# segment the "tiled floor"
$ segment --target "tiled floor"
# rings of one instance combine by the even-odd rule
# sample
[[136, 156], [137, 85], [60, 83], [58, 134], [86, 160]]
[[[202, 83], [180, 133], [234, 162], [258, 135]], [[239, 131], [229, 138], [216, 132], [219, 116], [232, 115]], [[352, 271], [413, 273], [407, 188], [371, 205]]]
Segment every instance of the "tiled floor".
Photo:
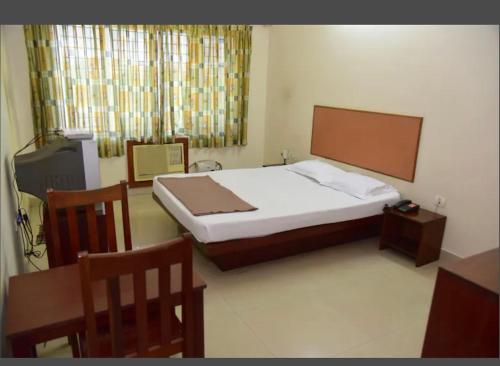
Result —
[[[378, 251], [376, 239], [370, 239], [222, 273], [195, 250], [195, 269], [209, 285], [205, 293], [205, 348], [207, 357], [419, 357], [421, 350], [438, 262], [417, 268], [410, 259], [390, 250]], [[176, 225], [152, 199], [150, 194], [129, 196], [134, 245], [143, 246], [177, 236]], [[41, 357], [71, 356], [65, 338], [37, 346]]]

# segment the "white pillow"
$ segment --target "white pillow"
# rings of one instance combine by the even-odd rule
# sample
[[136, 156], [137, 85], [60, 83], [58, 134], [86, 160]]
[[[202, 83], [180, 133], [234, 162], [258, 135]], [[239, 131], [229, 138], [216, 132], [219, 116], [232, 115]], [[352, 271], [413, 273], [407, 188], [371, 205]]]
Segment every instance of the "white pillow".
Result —
[[346, 174], [343, 170], [326, 163], [319, 160], [308, 160], [295, 163], [287, 166], [287, 170], [300, 174], [313, 179], [320, 183], [329, 182], [333, 180], [337, 176], [341, 174]]
[[350, 172], [344, 172], [344, 174], [334, 176], [329, 181], [320, 183], [323, 185], [343, 192], [358, 198], [364, 199], [378, 195], [396, 191], [396, 189], [390, 185], [368, 176]]

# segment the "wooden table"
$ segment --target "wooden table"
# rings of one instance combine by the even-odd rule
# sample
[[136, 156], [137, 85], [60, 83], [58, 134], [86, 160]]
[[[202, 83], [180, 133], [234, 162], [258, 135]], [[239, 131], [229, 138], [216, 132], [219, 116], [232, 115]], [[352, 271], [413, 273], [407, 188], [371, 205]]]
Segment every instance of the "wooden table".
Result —
[[[7, 340], [10, 344], [12, 357], [36, 357], [35, 345], [47, 341], [85, 331], [85, 321], [81, 293], [78, 265], [74, 264], [41, 271], [14, 276], [9, 279], [9, 292], [7, 302], [7, 311], [5, 333]], [[203, 291], [206, 287], [206, 283], [195, 272], [193, 278], [195, 322], [195, 357], [204, 357]], [[171, 282], [171, 291], [174, 304], [181, 304], [181, 276], [180, 265], [176, 265], [172, 267]], [[121, 280], [121, 301], [124, 308], [132, 306], [133, 302], [133, 288], [131, 276], [124, 276]], [[96, 313], [107, 313], [105, 286], [103, 282], [97, 282], [94, 288]], [[147, 272], [147, 289], [148, 299], [152, 301], [158, 297], [157, 273], [153, 270]]]
[[500, 273], [499, 262], [499, 249], [494, 249], [452, 263], [446, 264], [439, 268], [421, 357], [499, 357], [499, 277]]

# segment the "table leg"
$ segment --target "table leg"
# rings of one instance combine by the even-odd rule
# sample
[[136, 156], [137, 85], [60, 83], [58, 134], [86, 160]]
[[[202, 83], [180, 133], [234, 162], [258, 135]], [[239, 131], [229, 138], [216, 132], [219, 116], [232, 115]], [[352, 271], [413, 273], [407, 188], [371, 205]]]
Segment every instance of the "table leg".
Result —
[[194, 326], [195, 330], [194, 341], [194, 350], [193, 357], [202, 358], [204, 357], [204, 310], [203, 295], [204, 291], [194, 291]]
[[12, 357], [19, 358], [35, 358], [37, 357], [36, 346], [29, 343], [26, 340], [22, 339], [12, 339], [10, 343], [11, 343], [11, 351]]
[[68, 342], [71, 347], [72, 351], [73, 358], [79, 358], [80, 356], [80, 349], [79, 342], [77, 334], [73, 334], [66, 337], [68, 338]]

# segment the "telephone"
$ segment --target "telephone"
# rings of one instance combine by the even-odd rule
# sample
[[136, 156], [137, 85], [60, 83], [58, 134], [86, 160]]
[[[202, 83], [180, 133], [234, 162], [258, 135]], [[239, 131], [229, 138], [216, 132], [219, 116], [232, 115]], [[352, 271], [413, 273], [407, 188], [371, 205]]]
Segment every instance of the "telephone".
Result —
[[398, 202], [394, 205], [392, 207], [404, 213], [417, 212], [419, 209], [419, 205], [418, 205], [414, 203], [413, 204], [411, 200], [405, 199], [407, 200], [402, 200]]

